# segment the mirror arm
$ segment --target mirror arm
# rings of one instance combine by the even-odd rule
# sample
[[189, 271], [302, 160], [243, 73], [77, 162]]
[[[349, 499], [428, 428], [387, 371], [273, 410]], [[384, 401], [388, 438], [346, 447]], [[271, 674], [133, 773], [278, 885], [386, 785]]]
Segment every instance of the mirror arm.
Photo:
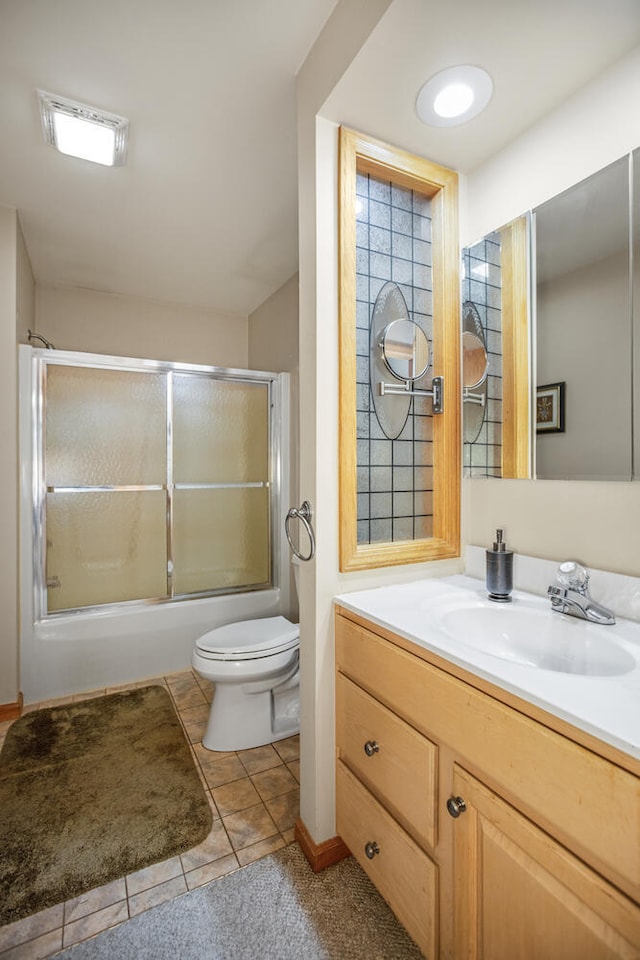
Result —
[[479, 405], [483, 407], [486, 405], [486, 394], [482, 393], [473, 393], [468, 390], [468, 388], [464, 388], [463, 395], [463, 402], [475, 404]]
[[433, 390], [416, 389], [412, 388], [412, 381], [406, 381], [403, 386], [396, 384], [390, 384], [380, 381], [378, 385], [380, 396], [391, 395], [415, 396], [428, 397], [432, 398], [433, 404], [433, 413], [438, 414], [443, 413], [444, 406], [443, 387], [443, 377], [433, 377]]

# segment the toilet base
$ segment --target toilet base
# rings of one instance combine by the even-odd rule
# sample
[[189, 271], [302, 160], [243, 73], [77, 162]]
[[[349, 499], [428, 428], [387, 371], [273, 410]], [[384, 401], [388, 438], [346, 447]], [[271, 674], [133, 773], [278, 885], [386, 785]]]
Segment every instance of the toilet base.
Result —
[[297, 671], [273, 690], [269, 689], [253, 693], [252, 684], [220, 684], [216, 686], [206, 731], [202, 741], [203, 746], [208, 750], [225, 752], [249, 749], [278, 741], [299, 733], [299, 676]]

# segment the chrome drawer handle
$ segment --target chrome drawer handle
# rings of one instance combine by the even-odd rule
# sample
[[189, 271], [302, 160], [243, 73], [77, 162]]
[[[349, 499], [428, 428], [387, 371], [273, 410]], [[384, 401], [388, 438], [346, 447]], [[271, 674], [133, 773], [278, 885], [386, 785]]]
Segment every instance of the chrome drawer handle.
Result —
[[366, 844], [364, 848], [367, 858], [371, 860], [380, 853], [379, 847], [376, 841], [371, 841]]
[[456, 796], [458, 797], [450, 797], [447, 801], [447, 809], [452, 818], [457, 818], [466, 811], [466, 803], [462, 797]]
[[367, 756], [371, 757], [379, 751], [379, 747], [378, 743], [374, 740], [367, 740], [364, 745], [364, 751]]

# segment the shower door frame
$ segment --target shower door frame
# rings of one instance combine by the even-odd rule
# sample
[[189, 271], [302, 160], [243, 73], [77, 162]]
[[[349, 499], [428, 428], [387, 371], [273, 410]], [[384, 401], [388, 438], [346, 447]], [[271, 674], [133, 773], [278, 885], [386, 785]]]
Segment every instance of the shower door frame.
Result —
[[[31, 445], [32, 469], [33, 623], [81, 615], [97, 616], [139, 607], [266, 591], [285, 587], [282, 562], [283, 538], [280, 532], [283, 521], [283, 496], [287, 497], [289, 484], [286, 470], [289, 428], [288, 375], [271, 372], [92, 354], [79, 352], [20, 347], [31, 352], [31, 404], [32, 416]], [[167, 439], [167, 475], [165, 485], [141, 485], [135, 490], [165, 490], [167, 499], [167, 596], [143, 598], [49, 611], [46, 576], [46, 495], [51, 492], [45, 483], [45, 421], [46, 371], [50, 364], [65, 366], [147, 373], [163, 373], [167, 375], [166, 409]], [[174, 484], [172, 454], [172, 383], [174, 373], [200, 376], [215, 381], [265, 384], [268, 390], [268, 481], [234, 484]], [[173, 586], [172, 528], [173, 524], [173, 495], [175, 489], [218, 489], [232, 487], [268, 487], [269, 559], [270, 577], [265, 582], [176, 595]], [[132, 491], [134, 487], [97, 486], [93, 487], [64, 488], [64, 492], [86, 491], [113, 492], [119, 489]]]

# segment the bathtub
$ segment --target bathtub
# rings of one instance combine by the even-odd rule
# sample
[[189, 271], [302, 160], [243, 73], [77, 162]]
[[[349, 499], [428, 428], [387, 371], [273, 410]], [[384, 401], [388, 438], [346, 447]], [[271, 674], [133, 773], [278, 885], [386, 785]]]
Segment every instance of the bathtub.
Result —
[[20, 682], [25, 704], [146, 679], [190, 669], [192, 649], [196, 638], [209, 630], [233, 621], [286, 613], [287, 605], [280, 588], [261, 591], [160, 604], [143, 604], [124, 609], [60, 616], [31, 624], [23, 617], [20, 658]]

